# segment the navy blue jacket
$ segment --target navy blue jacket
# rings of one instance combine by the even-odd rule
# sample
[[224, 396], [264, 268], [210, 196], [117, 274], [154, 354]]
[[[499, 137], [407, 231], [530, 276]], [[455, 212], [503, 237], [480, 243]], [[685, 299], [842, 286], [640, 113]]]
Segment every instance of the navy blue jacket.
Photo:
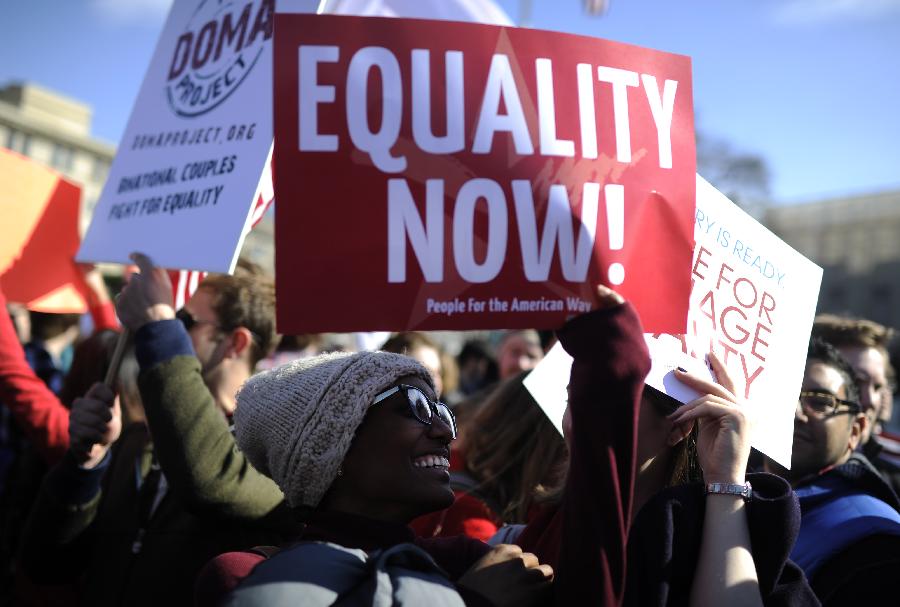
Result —
[[900, 601], [900, 517], [900, 500], [867, 459], [861, 453], [854, 453], [847, 462], [809, 480], [794, 488], [800, 500], [802, 516], [800, 533], [791, 557], [804, 568], [812, 586], [824, 605], [867, 604], [883, 604], [883, 600]]

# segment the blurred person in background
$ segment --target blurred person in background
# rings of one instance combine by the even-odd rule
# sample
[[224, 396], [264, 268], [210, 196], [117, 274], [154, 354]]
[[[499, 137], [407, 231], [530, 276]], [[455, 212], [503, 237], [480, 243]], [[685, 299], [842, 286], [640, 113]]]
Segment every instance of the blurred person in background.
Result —
[[[25, 332], [4, 319], [0, 320], [0, 450], [0, 564], [2, 571], [3, 602], [9, 599], [15, 586], [18, 604], [37, 596], [25, 577], [16, 574], [13, 559], [27, 517], [47, 468], [62, 459], [69, 446], [69, 407], [93, 382], [102, 380], [117, 337], [118, 322], [103, 276], [93, 265], [76, 263], [83, 281], [79, 289], [86, 301], [95, 333], [79, 342], [79, 314], [30, 313], [36, 321], [36, 330]], [[0, 306], [6, 301], [0, 292]], [[28, 341], [24, 347], [19, 342]]]
[[[73, 335], [77, 335], [78, 320], [68, 315], [43, 314], [39, 316], [44, 324], [33, 336], [32, 346], [23, 346], [19, 339], [19, 334], [8, 316], [0, 320], [0, 489], [3, 484], [4, 466], [10, 466], [28, 443], [37, 450], [48, 464], [53, 464], [61, 458], [68, 447], [68, 410], [56, 396], [63, 388], [65, 374], [56, 364], [55, 359], [67, 359], [66, 369], [71, 363], [71, 356], [62, 354], [74, 346]], [[91, 266], [79, 265], [84, 277], [84, 290], [95, 331], [118, 328], [115, 311], [102, 276]], [[0, 307], [5, 307], [6, 299], [0, 291]]]
[[[11, 560], [17, 549], [34, 503], [48, 500], [39, 494], [49, 466], [32, 449], [23, 453], [9, 479], [9, 490], [2, 501], [3, 553]], [[88, 392], [93, 385], [104, 380], [111, 364], [120, 332], [108, 329], [94, 332], [75, 347], [72, 364], [63, 384], [60, 397], [68, 415], [75, 401]], [[115, 383], [116, 405], [122, 412], [122, 419], [130, 423], [143, 423], [143, 410], [137, 381], [138, 367], [133, 348], [129, 344], [124, 351]], [[68, 604], [77, 596], [77, 586], [71, 578], [47, 587], [35, 583], [20, 567], [16, 579], [17, 602], [24, 604], [39, 603]], [[26, 543], [23, 548], [26, 559], [31, 545]], [[47, 555], [39, 554], [34, 558], [42, 559]], [[71, 449], [66, 455], [71, 456]]]
[[544, 356], [539, 332], [530, 330], [516, 330], [506, 332], [501, 338], [496, 349], [499, 378], [504, 379], [512, 377], [521, 372], [533, 369]]
[[443, 389], [442, 400], [452, 408], [464, 398], [459, 389], [459, 369], [455, 358], [442, 348], [440, 352], [441, 357], [442, 377], [442, 385]]
[[472, 396], [498, 380], [497, 364], [491, 348], [484, 340], [472, 339], [465, 342], [456, 359], [459, 370], [459, 391], [463, 397]]
[[[79, 326], [81, 314], [61, 314], [31, 311], [29, 315], [30, 339], [24, 346], [25, 355], [29, 365], [54, 393], [59, 394], [65, 377], [71, 367], [75, 344], [81, 336]], [[110, 297], [101, 273], [90, 264], [77, 264], [83, 281], [81, 291], [85, 297], [95, 330], [114, 329], [118, 326]]]
[[272, 354], [257, 364], [257, 371], [267, 370], [297, 359], [310, 357], [318, 354], [322, 345], [322, 336], [317, 334], [304, 334], [300, 335], [286, 335], [282, 336], [276, 349]]
[[28, 363], [38, 376], [54, 393], [59, 394], [66, 374], [71, 364], [75, 342], [79, 336], [79, 314], [61, 314], [37, 312], [31, 311], [30, 316], [31, 340], [23, 346]]
[[[468, 391], [464, 391], [466, 397], [453, 406], [462, 426], [478, 412], [488, 397], [498, 386], [497, 382], [514, 377], [522, 372], [532, 370], [544, 356], [540, 335], [537, 331], [528, 329], [501, 332], [496, 349], [496, 364], [493, 364], [494, 356], [485, 355], [480, 342], [469, 342], [473, 345], [468, 350], [465, 346], [459, 357], [462, 380]], [[461, 449], [465, 442], [465, 436], [459, 442]], [[472, 391], [474, 387], [481, 385], [479, 389]], [[488, 381], [493, 377], [497, 378], [493, 381]], [[486, 370], [484, 375], [479, 374]]]
[[891, 456], [891, 452], [898, 449], [897, 438], [883, 433], [883, 424], [890, 420], [893, 412], [893, 388], [895, 373], [889, 359], [888, 348], [893, 335], [893, 330], [875, 322], [865, 319], [842, 317], [829, 314], [820, 314], [815, 318], [812, 334], [835, 346], [846, 361], [851, 365], [859, 392], [859, 403], [868, 420], [860, 440], [859, 449], [885, 478], [896, 493], [900, 494], [900, 465]]
[[428, 370], [434, 381], [436, 394], [440, 399], [444, 391], [444, 369], [441, 349], [436, 342], [423, 332], [402, 332], [394, 335], [387, 339], [380, 349], [383, 351], [407, 355], [416, 360]]

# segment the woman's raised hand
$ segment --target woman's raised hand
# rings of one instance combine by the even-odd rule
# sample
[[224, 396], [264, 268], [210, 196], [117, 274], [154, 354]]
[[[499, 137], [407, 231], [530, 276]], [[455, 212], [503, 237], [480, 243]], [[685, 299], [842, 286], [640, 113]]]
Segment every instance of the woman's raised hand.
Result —
[[735, 395], [735, 386], [724, 365], [714, 353], [709, 353], [709, 359], [718, 384], [680, 370], [675, 372], [676, 377], [687, 386], [703, 394], [703, 396], [681, 407], [668, 417], [674, 427], [669, 441], [673, 444], [689, 433], [695, 423], [699, 424], [697, 447], [699, 462], [703, 470], [705, 482], [720, 482], [738, 484], [744, 483], [746, 466], [750, 451], [750, 423], [739, 400]]
[[594, 295], [594, 309], [608, 309], [620, 305], [626, 301], [621, 294], [606, 286], [601, 284], [596, 287]]

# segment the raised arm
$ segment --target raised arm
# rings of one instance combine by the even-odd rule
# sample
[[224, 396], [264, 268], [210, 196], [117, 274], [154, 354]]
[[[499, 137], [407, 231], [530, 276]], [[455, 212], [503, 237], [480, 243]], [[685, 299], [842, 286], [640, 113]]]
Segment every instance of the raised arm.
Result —
[[146, 324], [135, 335], [136, 354], [141, 368], [139, 383], [156, 454], [170, 484], [191, 508], [230, 517], [255, 519], [270, 513], [283, 502], [283, 495], [273, 481], [256, 470], [238, 449], [226, 419], [216, 406], [212, 395], [203, 380], [199, 361], [193, 353], [190, 341], [182, 325], [176, 319]]
[[[763, 604], [751, 546], [745, 499], [739, 495], [710, 493], [706, 499], [701, 546], [690, 597], [691, 605], [725, 604], [740, 606], [759, 606]], [[709, 358], [720, 385], [678, 370], [676, 374], [679, 380], [704, 395], [680, 408], [670, 416], [671, 422], [687, 433], [694, 424], [698, 424], [697, 451], [705, 482], [737, 486], [745, 484], [745, 470], [750, 451], [749, 423], [735, 395], [733, 382], [720, 360], [711, 352]]]
[[574, 359], [570, 377], [568, 415], [572, 419], [569, 437], [570, 459], [567, 480], [561, 504], [550, 519], [537, 520], [526, 529], [520, 539], [522, 547], [537, 554], [542, 562], [549, 562], [556, 572], [555, 599], [557, 605], [588, 604], [609, 606], [621, 604], [625, 585], [625, 553], [633, 500], [637, 416], [644, 379], [649, 370], [650, 363], [639, 320], [633, 308], [607, 287], [598, 287], [596, 310], [570, 320], [559, 333], [560, 343]]
[[274, 482], [253, 468], [237, 447], [226, 419], [215, 405], [214, 398], [204, 382], [199, 362], [194, 354], [190, 339], [181, 323], [174, 319], [169, 278], [165, 271], [154, 267], [148, 257], [140, 255], [135, 257], [142, 274], [134, 276], [120, 296], [117, 305], [120, 320], [135, 334], [135, 349], [141, 371], [139, 382], [149, 427], [154, 440], [154, 450], [170, 485], [190, 508], [219, 516], [256, 519], [284, 509], [282, 494]]
[[47, 463], [51, 465], [63, 458], [69, 444], [68, 428], [69, 420], [69, 411], [35, 373], [28, 364], [12, 323], [6, 311], [6, 298], [0, 290], [0, 383], [0, 402], [9, 409], [19, 426]]
[[86, 297], [88, 308], [92, 318], [95, 332], [107, 329], [116, 330], [120, 328], [115, 312], [115, 308], [101, 273], [93, 264], [82, 264], [77, 265], [82, 274], [86, 291]]

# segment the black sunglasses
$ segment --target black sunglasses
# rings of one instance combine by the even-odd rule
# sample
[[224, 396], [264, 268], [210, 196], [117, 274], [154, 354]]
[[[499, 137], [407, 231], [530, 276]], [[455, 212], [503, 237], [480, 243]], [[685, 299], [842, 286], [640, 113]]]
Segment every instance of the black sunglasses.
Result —
[[[819, 417], [829, 417], [845, 413], [857, 414], [861, 409], [859, 403], [839, 398], [829, 392], [815, 391], [802, 391], [799, 396], [800, 403], [806, 411], [811, 413]], [[847, 406], [846, 410], [838, 410], [840, 405]]]
[[374, 405], [399, 392], [404, 394], [414, 416], [420, 422], [430, 426], [435, 416], [443, 422], [451, 431], [453, 440], [457, 437], [457, 428], [455, 416], [445, 403], [431, 401], [420, 388], [410, 385], [400, 384], [376, 395], [372, 403]]
[[[198, 320], [189, 312], [185, 308], [181, 308], [175, 313], [175, 318], [182, 322], [187, 332], [190, 332], [193, 327], [199, 324], [209, 324], [213, 326], [218, 330], [227, 332], [228, 330], [219, 324], [213, 321]], [[262, 343], [262, 340], [257, 333], [250, 331], [251, 336], [257, 343]]]
[[215, 322], [211, 321], [198, 320], [189, 312], [185, 308], [181, 308], [176, 312], [175, 317], [177, 319], [184, 325], [186, 331], [190, 332], [195, 325], [202, 324], [209, 324], [219, 329], [222, 327]]

